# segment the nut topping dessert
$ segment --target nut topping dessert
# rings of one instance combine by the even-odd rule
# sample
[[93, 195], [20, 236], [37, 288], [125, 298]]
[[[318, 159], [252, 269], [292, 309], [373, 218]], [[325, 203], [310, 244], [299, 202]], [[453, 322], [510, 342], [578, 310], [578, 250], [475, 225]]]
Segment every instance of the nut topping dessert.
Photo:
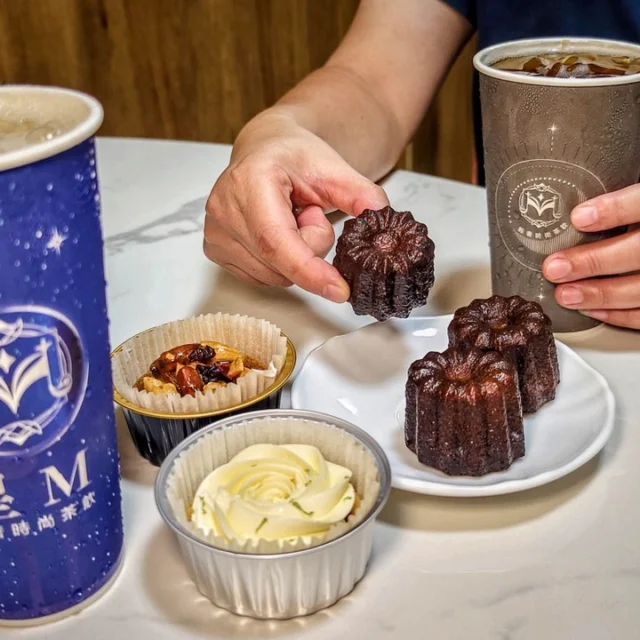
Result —
[[168, 393], [177, 393], [181, 396], [195, 396], [196, 392], [206, 393], [235, 382], [251, 370], [267, 370], [267, 364], [222, 343], [207, 341], [179, 346], [164, 352], [150, 365], [149, 371], [139, 378], [134, 386], [137, 390], [155, 394]]

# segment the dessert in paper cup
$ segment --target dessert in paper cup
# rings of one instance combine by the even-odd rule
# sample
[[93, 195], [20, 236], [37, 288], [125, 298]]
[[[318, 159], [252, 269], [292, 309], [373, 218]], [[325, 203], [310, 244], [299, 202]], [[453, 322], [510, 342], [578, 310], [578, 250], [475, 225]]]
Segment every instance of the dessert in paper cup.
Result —
[[115, 402], [121, 406], [133, 440], [140, 454], [158, 467], [173, 448], [192, 433], [220, 418], [252, 410], [278, 408], [282, 388], [293, 372], [296, 356], [294, 347], [280, 329], [268, 321], [245, 316], [216, 313], [172, 322], [150, 329], [131, 338], [115, 349], [112, 355], [112, 365]]
[[271, 410], [230, 417], [203, 429], [180, 444], [164, 461], [156, 482], [156, 503], [163, 518], [175, 533], [188, 570], [199, 591], [214, 604], [239, 615], [268, 619], [283, 619], [306, 615], [330, 606], [349, 593], [365, 574], [371, 551], [374, 521], [390, 495], [390, 468], [385, 453], [369, 435], [349, 423], [320, 413], [291, 410]]

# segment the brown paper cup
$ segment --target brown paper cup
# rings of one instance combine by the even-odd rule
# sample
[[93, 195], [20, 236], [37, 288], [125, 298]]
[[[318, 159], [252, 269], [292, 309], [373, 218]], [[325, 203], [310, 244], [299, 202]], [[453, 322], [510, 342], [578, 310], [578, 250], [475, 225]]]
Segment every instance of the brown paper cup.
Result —
[[555, 286], [542, 277], [542, 264], [547, 255], [579, 244], [601, 240], [625, 229], [604, 233], [581, 233], [570, 224], [570, 213], [575, 206], [596, 196], [637, 183], [640, 171], [640, 74], [607, 78], [569, 79], [522, 75], [493, 68], [492, 64], [505, 58], [555, 52], [607, 54], [617, 56], [640, 57], [640, 45], [605, 40], [556, 38], [516, 41], [487, 48], [475, 56], [474, 63], [479, 72], [490, 239], [493, 293], [507, 296], [516, 294], [540, 303], [551, 318], [555, 332], [570, 332], [593, 328], [599, 322], [559, 306], [554, 299]]

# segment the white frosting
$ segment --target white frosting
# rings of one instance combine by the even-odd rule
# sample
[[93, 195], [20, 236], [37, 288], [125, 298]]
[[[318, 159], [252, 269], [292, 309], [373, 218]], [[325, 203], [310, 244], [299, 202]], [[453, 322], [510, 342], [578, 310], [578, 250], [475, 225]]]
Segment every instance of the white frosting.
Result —
[[333, 524], [343, 521], [353, 509], [356, 496], [351, 482], [352, 472], [339, 465], [326, 461], [316, 447], [305, 445], [264, 445], [251, 446], [239, 453], [231, 461], [215, 470], [204, 479], [194, 497], [192, 521], [207, 535], [211, 531], [226, 538], [280, 540], [326, 534]]

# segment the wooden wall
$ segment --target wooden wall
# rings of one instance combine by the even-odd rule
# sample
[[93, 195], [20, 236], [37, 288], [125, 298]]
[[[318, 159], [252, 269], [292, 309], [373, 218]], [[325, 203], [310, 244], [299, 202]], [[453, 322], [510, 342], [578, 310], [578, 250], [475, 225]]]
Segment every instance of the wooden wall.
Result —
[[[98, 97], [106, 108], [102, 135], [168, 138], [231, 143], [246, 120], [273, 102], [312, 69], [321, 65], [340, 41], [357, 8], [358, 0], [0, 0], [0, 82], [55, 84], [84, 90]], [[472, 169], [472, 135], [470, 93], [472, 48], [468, 47], [446, 81], [415, 140], [401, 159], [401, 166], [469, 182]]]

